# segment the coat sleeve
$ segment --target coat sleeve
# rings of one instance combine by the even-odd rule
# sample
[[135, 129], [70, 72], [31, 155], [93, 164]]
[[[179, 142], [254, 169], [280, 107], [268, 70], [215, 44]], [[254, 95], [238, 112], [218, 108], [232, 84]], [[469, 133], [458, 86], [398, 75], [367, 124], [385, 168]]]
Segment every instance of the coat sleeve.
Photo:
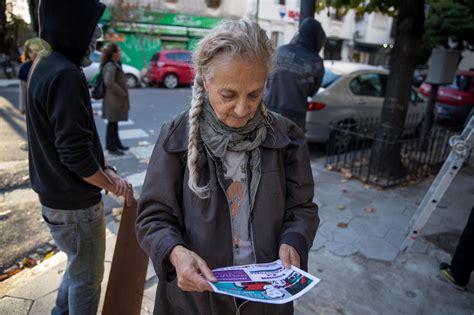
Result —
[[318, 207], [313, 201], [314, 191], [314, 184], [310, 162], [309, 151], [305, 137], [301, 129], [292, 123], [288, 123], [289, 125], [287, 130], [290, 142], [285, 151], [284, 161], [285, 165], [286, 191], [285, 219], [280, 236], [280, 244], [287, 244], [295, 248], [301, 257], [301, 268], [307, 270], [308, 254], [313, 242], [319, 224]]
[[171, 128], [172, 122], [163, 126], [151, 157], [138, 205], [138, 216], [136, 222], [136, 233], [140, 245], [150, 258], [154, 266], [155, 271], [160, 281], [171, 281], [176, 277], [176, 273], [168, 258], [170, 252], [172, 248], [178, 245], [186, 246], [182, 236], [183, 220], [180, 206], [182, 195], [182, 186], [184, 170], [184, 166], [179, 154], [171, 154], [166, 152], [163, 147], [164, 142]]
[[107, 63], [106, 63], [103, 69], [103, 77], [104, 83], [106, 90], [106, 92], [109, 92], [120, 97], [126, 97], [128, 93], [117, 84], [116, 79], [117, 69], [113, 63], [109, 62]]
[[82, 178], [91, 176], [99, 169], [100, 165], [94, 156], [93, 151], [93, 142], [94, 136], [92, 126], [95, 122], [89, 110], [86, 98], [89, 97], [86, 85], [82, 77], [75, 71], [63, 71], [56, 76], [51, 83], [51, 87], [48, 92], [48, 98], [46, 109], [49, 121], [53, 128], [55, 136], [55, 140], [54, 144], [60, 160], [62, 164]]

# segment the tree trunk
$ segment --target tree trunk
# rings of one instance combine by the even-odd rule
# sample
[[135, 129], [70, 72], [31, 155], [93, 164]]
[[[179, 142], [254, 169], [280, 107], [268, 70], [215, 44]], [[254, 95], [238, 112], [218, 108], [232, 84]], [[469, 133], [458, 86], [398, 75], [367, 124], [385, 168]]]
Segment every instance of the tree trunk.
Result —
[[393, 141], [401, 138], [405, 125], [405, 121], [407, 113], [412, 81], [412, 77], [415, 66], [416, 52], [421, 40], [423, 34], [424, 16], [424, 0], [401, 0], [398, 14], [398, 18], [396, 26], [395, 43], [390, 55], [390, 60], [389, 64], [390, 72], [388, 79], [380, 124], [377, 131], [377, 138], [384, 141], [377, 141], [374, 145], [372, 157], [375, 167], [376, 173], [382, 174], [395, 179], [403, 176], [403, 169], [400, 152], [401, 145], [394, 145]]
[[306, 18], [310, 17], [314, 18], [316, 5], [316, 0], [301, 0], [300, 9], [300, 16], [299, 25], [301, 25], [302, 21]]
[[6, 46], [5, 40], [7, 31], [6, 14], [6, 0], [0, 0], [0, 53], [5, 52], [6, 52], [7, 47]]

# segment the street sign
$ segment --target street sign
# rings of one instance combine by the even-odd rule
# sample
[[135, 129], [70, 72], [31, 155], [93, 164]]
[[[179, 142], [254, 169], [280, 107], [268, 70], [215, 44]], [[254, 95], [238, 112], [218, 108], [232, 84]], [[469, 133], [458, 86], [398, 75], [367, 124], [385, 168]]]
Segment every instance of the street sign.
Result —
[[287, 11], [285, 6], [280, 6], [279, 9], [279, 14], [282, 19], [286, 16], [286, 13]]

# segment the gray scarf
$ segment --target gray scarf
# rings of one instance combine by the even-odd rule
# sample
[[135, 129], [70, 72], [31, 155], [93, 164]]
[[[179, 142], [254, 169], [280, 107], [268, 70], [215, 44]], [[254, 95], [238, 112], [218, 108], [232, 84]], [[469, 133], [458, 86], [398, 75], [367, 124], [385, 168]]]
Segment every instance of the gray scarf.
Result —
[[244, 151], [248, 151], [250, 156], [249, 162], [251, 175], [250, 188], [250, 207], [253, 209], [256, 194], [261, 177], [261, 155], [259, 147], [265, 139], [267, 134], [267, 129], [264, 118], [261, 112], [257, 110], [254, 117], [243, 127], [239, 128], [232, 128], [227, 126], [218, 119], [209, 102], [207, 100], [203, 106], [203, 113], [200, 118], [200, 131], [203, 141], [207, 148], [214, 157], [218, 158], [222, 161], [227, 151], [228, 150], [240, 152]]

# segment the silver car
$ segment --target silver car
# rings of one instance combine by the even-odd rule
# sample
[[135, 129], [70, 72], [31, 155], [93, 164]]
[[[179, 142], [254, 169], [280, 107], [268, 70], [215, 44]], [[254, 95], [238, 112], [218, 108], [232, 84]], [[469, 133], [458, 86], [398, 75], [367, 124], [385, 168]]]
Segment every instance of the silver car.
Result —
[[[99, 73], [100, 65], [100, 60], [102, 53], [98, 51], [95, 51], [89, 56], [93, 63], [90, 66], [82, 68], [87, 81], [91, 86], [95, 81], [96, 77]], [[134, 88], [140, 86], [141, 73], [138, 69], [130, 65], [122, 64], [122, 68], [125, 74], [126, 79], [128, 88]]]
[[[337, 61], [324, 61], [325, 73], [321, 87], [316, 95], [308, 99], [308, 110], [306, 116], [306, 135], [308, 142], [324, 143], [328, 141], [330, 133], [329, 125], [331, 122], [356, 121], [365, 118], [378, 118], [380, 117], [385, 95], [385, 88], [389, 72], [388, 70], [380, 67], [363, 64]], [[426, 103], [422, 96], [412, 89], [408, 111], [409, 114], [418, 113], [420, 118], [425, 111]]]

